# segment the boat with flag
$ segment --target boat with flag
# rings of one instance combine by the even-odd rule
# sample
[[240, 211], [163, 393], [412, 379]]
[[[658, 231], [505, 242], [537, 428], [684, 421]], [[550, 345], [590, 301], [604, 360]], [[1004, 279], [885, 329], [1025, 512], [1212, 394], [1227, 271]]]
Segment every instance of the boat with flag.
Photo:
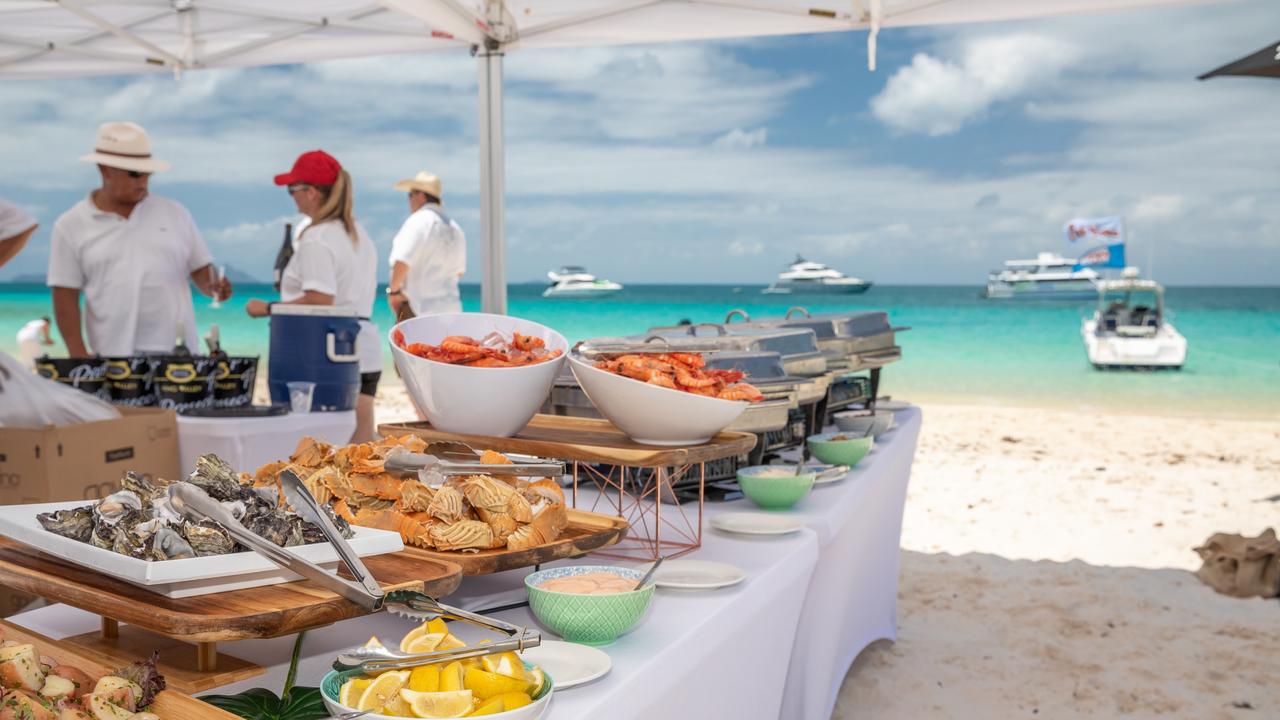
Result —
[[1089, 242], [1092, 246], [1074, 260], [1054, 252], [1040, 252], [1036, 259], [1006, 261], [1003, 269], [989, 274], [984, 297], [992, 299], [1045, 300], [1089, 300], [1097, 295], [1096, 283], [1104, 277], [1099, 271], [1106, 268], [1119, 269], [1125, 267], [1123, 222], [1117, 217], [1092, 219], [1073, 219], [1064, 224], [1064, 233], [1069, 246]]

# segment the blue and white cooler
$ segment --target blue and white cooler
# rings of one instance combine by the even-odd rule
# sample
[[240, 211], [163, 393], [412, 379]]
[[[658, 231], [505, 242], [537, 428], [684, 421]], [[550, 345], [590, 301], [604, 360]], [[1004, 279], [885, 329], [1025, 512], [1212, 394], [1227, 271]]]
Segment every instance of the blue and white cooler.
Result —
[[348, 411], [355, 408], [360, 386], [360, 371], [357, 341], [360, 330], [360, 319], [356, 310], [340, 306], [288, 305], [276, 304], [271, 309], [268, 381], [272, 403], [289, 403], [288, 382], [306, 381], [315, 383], [312, 405], [312, 411]]

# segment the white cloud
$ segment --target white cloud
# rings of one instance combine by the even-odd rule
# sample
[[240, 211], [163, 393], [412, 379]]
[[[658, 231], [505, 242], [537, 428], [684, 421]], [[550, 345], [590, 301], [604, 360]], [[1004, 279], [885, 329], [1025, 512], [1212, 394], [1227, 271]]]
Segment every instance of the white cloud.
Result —
[[762, 127], [749, 131], [744, 131], [738, 127], [713, 140], [713, 146], [717, 147], [739, 149], [746, 149], [764, 145], [767, 139], [767, 128]]
[[989, 110], [995, 104], [1010, 100], [1055, 77], [1079, 58], [1080, 50], [1070, 43], [1041, 35], [1014, 34], [976, 38], [967, 42], [959, 62], [941, 60], [925, 53], [915, 54], [910, 65], [894, 73], [881, 93], [872, 100], [872, 112], [881, 122], [898, 131], [921, 133], [936, 136], [951, 134]]
[[1182, 215], [1186, 204], [1185, 198], [1179, 195], [1150, 195], [1140, 198], [1129, 215], [1129, 219], [1136, 222], [1149, 221], [1163, 221], [1173, 219]]
[[729, 254], [733, 256], [745, 256], [760, 255], [764, 250], [764, 243], [758, 240], [752, 241], [747, 241], [736, 239], [729, 244], [728, 249]]
[[280, 216], [264, 221], [247, 221], [206, 231], [205, 235], [207, 240], [229, 245], [264, 244], [272, 246], [283, 238], [282, 228], [287, 223], [297, 224], [302, 216], [294, 214]]

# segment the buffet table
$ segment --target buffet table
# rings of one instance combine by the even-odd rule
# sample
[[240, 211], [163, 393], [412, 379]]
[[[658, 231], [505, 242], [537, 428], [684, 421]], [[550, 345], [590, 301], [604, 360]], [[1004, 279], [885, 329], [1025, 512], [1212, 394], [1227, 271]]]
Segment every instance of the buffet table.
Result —
[[342, 412], [291, 413], [273, 417], [249, 418], [218, 418], [177, 416], [181, 468], [194, 469], [198, 457], [208, 453], [216, 454], [235, 468], [256, 468], [289, 455], [301, 439], [310, 436], [327, 443], [341, 445], [349, 442], [356, 427], [355, 410]]
[[[879, 439], [875, 448], [844, 480], [817, 488], [793, 511], [807, 526], [792, 535], [760, 538], [724, 533], [708, 528], [692, 558], [733, 563], [746, 571], [748, 580], [737, 586], [709, 592], [657, 591], [647, 616], [632, 631], [605, 649], [614, 661], [612, 671], [601, 680], [554, 695], [548, 718], [561, 719], [683, 717], [826, 720], [851, 662], [875, 638], [895, 638], [900, 529], [908, 479], [921, 422], [920, 410], [912, 408], [897, 413], [897, 426]], [[309, 634], [303, 652], [299, 684], [317, 684], [337, 651], [365, 641], [371, 634], [395, 639], [406, 631], [406, 620], [384, 614], [349, 620]], [[292, 638], [227, 642], [219, 650], [269, 668], [266, 675], [218, 689], [230, 693], [260, 686], [278, 691], [284, 680]], [[523, 598], [523, 569], [484, 577], [468, 578], [445, 602], [474, 609], [493, 607], [512, 597]], [[13, 617], [12, 621], [57, 639], [97, 629], [98, 617], [57, 604]], [[748, 500], [706, 504], [706, 521], [721, 513], [755, 510]], [[495, 614], [517, 624], [536, 624], [527, 606]], [[590, 556], [568, 564], [592, 564]], [[579, 497], [579, 506], [589, 505], [590, 498]], [[477, 639], [464, 629], [463, 639]]]

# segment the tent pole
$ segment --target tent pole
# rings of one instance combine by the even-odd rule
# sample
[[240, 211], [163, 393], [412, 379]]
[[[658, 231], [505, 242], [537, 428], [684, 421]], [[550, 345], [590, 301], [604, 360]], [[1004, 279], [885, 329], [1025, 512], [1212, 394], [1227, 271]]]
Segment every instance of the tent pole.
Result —
[[480, 198], [483, 272], [482, 289], [482, 310], [487, 313], [506, 314], [507, 308], [505, 219], [504, 212], [504, 179], [503, 92], [503, 52], [491, 41], [492, 45], [477, 48], [479, 131], [480, 181]]

